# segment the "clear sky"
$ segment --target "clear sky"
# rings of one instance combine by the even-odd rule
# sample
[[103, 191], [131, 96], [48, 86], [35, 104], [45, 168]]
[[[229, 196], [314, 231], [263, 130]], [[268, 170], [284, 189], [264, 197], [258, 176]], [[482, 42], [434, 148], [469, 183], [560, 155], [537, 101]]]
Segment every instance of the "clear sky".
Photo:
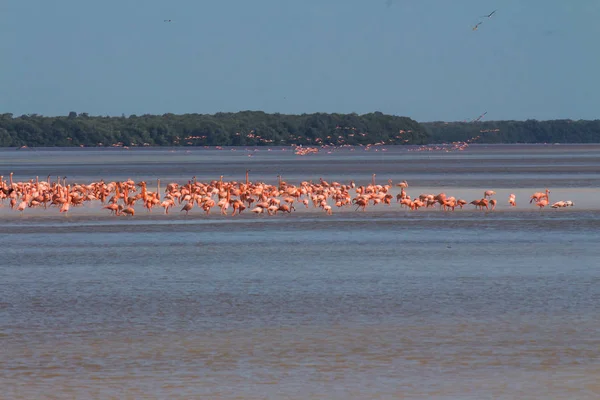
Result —
[[[235, 112], [243, 109], [296, 114], [317, 112], [364, 113], [375, 111], [408, 116], [420, 121], [468, 119], [487, 111], [486, 120], [517, 119], [599, 119], [600, 111], [600, 0], [135, 0], [1, 0], [0, 11], [0, 113], [60, 115], [73, 111], [98, 115]], [[496, 9], [496, 14], [472, 31], [479, 17]]]

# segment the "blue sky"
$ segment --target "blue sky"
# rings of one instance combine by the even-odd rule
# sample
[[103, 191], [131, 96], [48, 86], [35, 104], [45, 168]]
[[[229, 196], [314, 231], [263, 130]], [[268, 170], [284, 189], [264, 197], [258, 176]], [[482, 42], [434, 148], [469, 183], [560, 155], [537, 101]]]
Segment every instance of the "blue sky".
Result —
[[[392, 0], [390, 5], [384, 0], [208, 0], [113, 0], [93, 1], [71, 0], [2, 0], [0, 7], [0, 113], [60, 115], [73, 111], [98, 115], [235, 112], [243, 109], [296, 114], [317, 112], [364, 113], [375, 111], [411, 117], [419, 121], [472, 119], [487, 110], [486, 120], [517, 119], [600, 119], [600, 0]], [[475, 31], [471, 29], [483, 14], [499, 9]]]

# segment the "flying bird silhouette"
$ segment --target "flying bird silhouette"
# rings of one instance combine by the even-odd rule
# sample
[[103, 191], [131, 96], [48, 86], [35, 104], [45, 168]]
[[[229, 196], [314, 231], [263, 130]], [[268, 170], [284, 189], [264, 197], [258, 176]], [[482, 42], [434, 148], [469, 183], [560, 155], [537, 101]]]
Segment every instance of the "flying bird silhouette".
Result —
[[494, 10], [494, 11], [487, 15], [479, 17], [482, 18], [491, 18], [492, 16], [497, 10]]
[[172, 20], [170, 19], [166, 20], [168, 19], [165, 19], [164, 22], [172, 22]]
[[487, 113], [487, 111], [485, 112], [478, 117], [478, 118], [471, 122], [477, 122], [481, 120]]
[[482, 24], [482, 22], [478, 22], [472, 29], [474, 31], [478, 29], [478, 26]]

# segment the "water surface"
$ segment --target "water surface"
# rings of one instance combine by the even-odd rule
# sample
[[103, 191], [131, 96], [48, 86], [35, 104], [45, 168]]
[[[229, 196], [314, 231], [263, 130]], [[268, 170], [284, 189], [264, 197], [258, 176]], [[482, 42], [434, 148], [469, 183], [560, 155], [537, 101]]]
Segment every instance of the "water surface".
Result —
[[[438, 210], [407, 211], [394, 204], [360, 211], [335, 209], [332, 217], [311, 209], [289, 215], [224, 217], [219, 215], [140, 213], [130, 219], [111, 217], [92, 206], [74, 208], [67, 217], [55, 210], [27, 210], [22, 216], [4, 206], [0, 211], [0, 239], [4, 257], [0, 269], [1, 395], [11, 399], [77, 398], [368, 399], [516, 399], [594, 399], [600, 397], [600, 317], [600, 212], [597, 200], [599, 146], [473, 146], [464, 152], [426, 154], [391, 148], [386, 153], [344, 150], [302, 157], [276, 149], [254, 157], [240, 156], [243, 150], [160, 150], [134, 149], [2, 151], [0, 170], [5, 177], [13, 170], [16, 181], [50, 173], [86, 182], [97, 178], [112, 179], [218, 179], [218, 175], [241, 180], [249, 167], [253, 178], [275, 183], [280, 170], [291, 184], [307, 179], [354, 180], [359, 184], [375, 179], [409, 180], [409, 194], [440, 190], [472, 200], [488, 189], [496, 189], [499, 206], [495, 212], [477, 212], [471, 207], [451, 213]], [[539, 210], [527, 201], [530, 194], [548, 187], [554, 200], [573, 199], [575, 208]], [[518, 209], [511, 210], [505, 200], [512, 191], [517, 193]]]

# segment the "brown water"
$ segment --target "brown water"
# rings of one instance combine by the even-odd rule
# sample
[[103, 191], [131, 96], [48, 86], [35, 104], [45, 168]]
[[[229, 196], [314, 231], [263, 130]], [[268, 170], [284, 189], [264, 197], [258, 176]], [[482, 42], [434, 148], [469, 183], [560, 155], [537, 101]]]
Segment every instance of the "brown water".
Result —
[[[341, 150], [303, 157], [277, 149], [252, 157], [228, 150], [85, 150], [1, 151], [0, 174], [14, 171], [16, 181], [54, 174], [85, 182], [98, 178], [189, 179], [195, 175], [200, 179], [243, 179], [245, 169], [251, 168], [251, 178], [275, 183], [278, 171], [291, 183], [312, 179], [370, 181], [373, 172], [379, 181], [408, 179], [410, 195], [438, 190], [470, 200], [481, 197], [483, 190], [496, 189], [499, 206], [495, 212], [477, 212], [470, 207], [450, 214], [435, 210], [406, 211], [396, 204], [359, 211], [334, 209], [332, 217], [310, 209], [289, 215], [229, 217], [138, 212], [133, 219], [114, 218], [100, 212], [97, 205], [73, 209], [69, 216], [58, 215], [58, 210], [28, 210], [22, 215], [0, 207], [0, 238], [4, 257], [0, 269], [0, 399], [80, 398], [351, 399], [595, 399], [600, 397], [600, 245], [600, 207], [597, 202], [600, 165], [600, 146], [474, 146], [461, 153], [413, 153], [390, 147], [387, 152]], [[530, 194], [548, 187], [553, 200], [575, 200], [575, 208], [539, 210], [527, 200]], [[509, 193], [517, 194], [517, 210], [505, 204]]]

